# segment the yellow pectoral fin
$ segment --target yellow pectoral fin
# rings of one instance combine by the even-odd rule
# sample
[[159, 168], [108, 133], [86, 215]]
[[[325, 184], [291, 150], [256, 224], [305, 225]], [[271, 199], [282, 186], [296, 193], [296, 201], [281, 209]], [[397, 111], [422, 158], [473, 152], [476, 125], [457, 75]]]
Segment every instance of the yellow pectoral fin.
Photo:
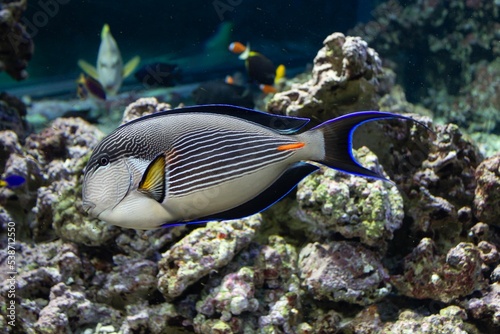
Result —
[[165, 195], [165, 168], [166, 164], [164, 155], [160, 153], [150, 164], [147, 168], [139, 185], [138, 190], [143, 193], [154, 199], [160, 203], [163, 202]]
[[97, 80], [98, 80], [98, 74], [96, 69], [94, 66], [83, 60], [79, 60], [78, 62], [78, 66], [87, 74], [93, 78]]
[[138, 56], [136, 56], [133, 58], [125, 64], [122, 75], [124, 79], [125, 78], [128, 77], [136, 68], [139, 65], [140, 61], [140, 57]]

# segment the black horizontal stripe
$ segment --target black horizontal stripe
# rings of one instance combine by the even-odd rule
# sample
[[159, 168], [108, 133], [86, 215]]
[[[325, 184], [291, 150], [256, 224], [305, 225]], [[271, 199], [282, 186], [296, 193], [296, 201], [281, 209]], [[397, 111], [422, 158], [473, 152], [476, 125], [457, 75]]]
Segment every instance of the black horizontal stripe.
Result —
[[216, 130], [211, 132], [208, 128], [206, 133], [199, 132], [191, 135], [187, 135], [173, 147], [174, 157], [169, 163], [168, 181], [169, 185], [169, 196], [181, 196], [242, 176], [287, 158], [293, 153], [289, 151], [277, 151], [278, 146], [295, 142], [293, 139], [271, 134], [267, 135], [255, 132], [228, 131], [224, 132]]
[[[270, 160], [268, 157], [261, 157], [257, 160], [243, 161], [238, 164], [231, 165], [226, 168], [215, 171], [212, 173], [203, 177], [193, 178], [186, 180], [186, 182], [179, 184], [176, 188], [173, 184], [169, 190], [171, 196], [183, 196], [198, 191], [202, 190], [210, 186], [216, 185], [238, 178], [240, 178], [264, 168], [272, 168], [273, 164], [287, 157], [280, 156]], [[293, 153], [287, 152], [287, 156]]]

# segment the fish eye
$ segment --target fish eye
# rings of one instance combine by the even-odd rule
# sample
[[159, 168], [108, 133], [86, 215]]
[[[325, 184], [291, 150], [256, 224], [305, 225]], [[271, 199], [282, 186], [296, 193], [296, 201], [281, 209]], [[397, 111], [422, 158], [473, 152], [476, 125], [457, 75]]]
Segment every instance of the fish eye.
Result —
[[99, 158], [98, 162], [100, 166], [105, 166], [109, 164], [109, 158], [106, 156], [102, 156], [104, 157]]

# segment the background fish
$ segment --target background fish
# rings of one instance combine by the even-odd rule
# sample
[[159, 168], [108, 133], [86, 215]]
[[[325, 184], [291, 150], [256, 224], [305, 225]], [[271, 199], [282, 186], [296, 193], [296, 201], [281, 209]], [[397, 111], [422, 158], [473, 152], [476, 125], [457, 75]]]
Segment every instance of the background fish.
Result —
[[225, 80], [212, 80], [201, 83], [191, 94], [195, 103], [200, 105], [205, 104], [227, 104], [250, 108], [254, 107], [253, 93], [246, 87], [230, 83]]
[[134, 73], [134, 77], [141, 83], [148, 87], [171, 87], [176, 85], [181, 79], [181, 72], [177, 65], [173, 64], [159, 62], [155, 62], [144, 65], [140, 68]]
[[285, 66], [281, 64], [277, 68], [270, 59], [258, 52], [251, 50], [249, 44], [246, 46], [239, 42], [233, 42], [228, 47], [231, 52], [239, 54], [239, 58], [245, 61], [245, 64], [250, 81], [258, 83], [260, 89], [265, 93], [273, 93], [277, 90], [272, 86], [285, 77]]
[[94, 98], [100, 100], [106, 100], [106, 93], [103, 87], [99, 81], [89, 76], [82, 73], [77, 81], [77, 96], [81, 99]]
[[108, 95], [115, 95], [119, 90], [125, 77], [130, 75], [140, 62], [140, 57], [136, 56], [124, 65], [118, 46], [110, 31], [109, 25], [105, 24], [103, 27], [101, 34], [101, 41], [98, 53], [97, 62], [97, 66], [95, 67], [83, 60], [78, 60], [78, 66], [86, 73], [93, 78], [99, 81]]
[[20, 186], [26, 182], [26, 179], [23, 177], [19, 175], [17, 175], [13, 174], [15, 175], [10, 175], [4, 178], [5, 179], [0, 179], [0, 187], [7, 187], [11, 188]]
[[83, 189], [83, 207], [91, 215], [112, 224], [130, 228], [149, 229], [167, 225], [214, 220], [222, 220], [240, 218], [264, 210], [287, 194], [301, 179], [320, 168], [304, 161], [315, 161], [342, 171], [372, 178], [385, 179], [382, 175], [361, 166], [353, 159], [351, 139], [354, 129], [362, 123], [373, 120], [389, 118], [411, 119], [400, 115], [373, 111], [352, 113], [321, 124], [305, 132], [298, 131], [308, 123], [309, 119], [279, 116], [227, 105], [210, 105], [182, 108], [146, 116], [121, 126], [109, 135], [96, 147], [85, 170]]

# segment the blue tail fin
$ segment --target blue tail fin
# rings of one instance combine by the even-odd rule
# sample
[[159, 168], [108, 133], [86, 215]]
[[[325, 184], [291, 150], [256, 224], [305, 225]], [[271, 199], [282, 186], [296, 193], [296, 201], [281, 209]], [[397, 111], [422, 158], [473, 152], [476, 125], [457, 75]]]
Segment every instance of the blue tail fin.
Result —
[[360, 125], [366, 122], [383, 119], [392, 119], [396, 118], [410, 120], [419, 123], [411, 118], [393, 113], [372, 111], [365, 111], [363, 112], [357, 112], [345, 115], [323, 123], [312, 129], [323, 133], [325, 146], [325, 154], [324, 159], [319, 162], [337, 170], [361, 176], [385, 180], [387, 179], [381, 174], [368, 169], [360, 165], [353, 156], [352, 151], [352, 138], [354, 130]]

